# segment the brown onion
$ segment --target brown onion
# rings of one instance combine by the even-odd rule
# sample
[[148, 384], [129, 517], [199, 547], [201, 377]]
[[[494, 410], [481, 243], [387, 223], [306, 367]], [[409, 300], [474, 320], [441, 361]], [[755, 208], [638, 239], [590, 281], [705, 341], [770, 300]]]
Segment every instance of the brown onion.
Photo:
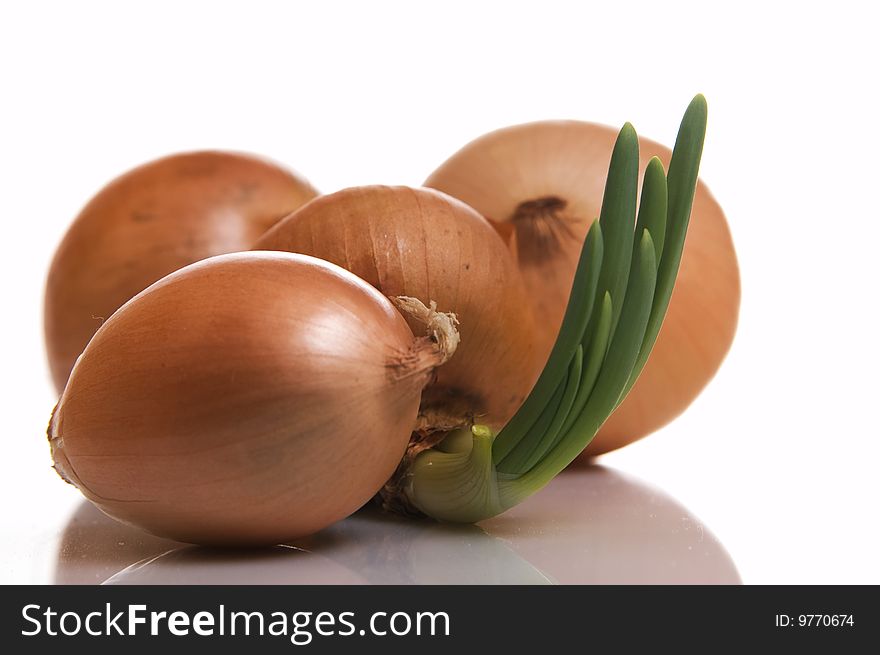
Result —
[[[408, 296], [435, 301], [439, 307], [456, 315], [460, 323], [461, 343], [452, 359], [437, 371], [436, 380], [424, 391], [419, 429], [428, 433], [471, 424], [476, 417], [481, 423], [500, 428], [518, 408], [530, 390], [544, 362], [536, 357], [535, 330], [528, 297], [514, 262], [504, 244], [486, 220], [463, 203], [434, 190], [399, 187], [371, 186], [352, 188], [317, 198], [281, 221], [256, 243], [256, 249], [290, 251], [316, 256], [348, 269], [388, 296]], [[409, 317], [410, 326], [418, 330], [418, 322]]]
[[371, 497], [391, 475], [405, 451], [418, 410], [421, 390], [447, 355], [429, 337], [415, 337], [392, 303], [368, 284], [337, 266], [309, 257], [284, 253], [246, 253], [213, 257], [165, 277], [123, 306], [100, 328], [78, 360], [51, 420], [49, 435], [57, 471], [107, 514], [163, 537], [201, 544], [273, 544], [310, 534], [353, 512]]
[[69, 229], [55, 255], [48, 277], [45, 301], [45, 334], [50, 368], [56, 388], [61, 392], [77, 357], [104, 320], [130, 298], [161, 277], [191, 263], [213, 255], [249, 249], [257, 237], [282, 216], [318, 195], [304, 179], [267, 161], [247, 155], [221, 152], [192, 152], [167, 157], [140, 166], [112, 181], [90, 200]]
[[[601, 125], [571, 121], [555, 121], [514, 126], [482, 136], [458, 151], [429, 177], [425, 184], [463, 200], [487, 217], [508, 240], [536, 307], [545, 357], [553, 344], [566, 306], [577, 261], [589, 225], [599, 214], [607, 170], [617, 130]], [[703, 183], [698, 184], [677, 282], [665, 321], [646, 367], [621, 406], [610, 417], [584, 453], [590, 456], [618, 448], [649, 434], [679, 415], [696, 397], [718, 369], [731, 344], [736, 328], [740, 295], [738, 265], [728, 226], [721, 208]], [[668, 167], [671, 150], [648, 139], [640, 138], [640, 166], [643, 171], [651, 157], [656, 156]]]

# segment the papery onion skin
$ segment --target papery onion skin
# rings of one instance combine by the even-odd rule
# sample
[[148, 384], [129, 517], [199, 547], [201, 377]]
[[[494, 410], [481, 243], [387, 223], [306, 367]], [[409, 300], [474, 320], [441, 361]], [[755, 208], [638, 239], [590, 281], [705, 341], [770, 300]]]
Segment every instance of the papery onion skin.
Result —
[[[420, 429], [441, 431], [478, 421], [500, 428], [519, 407], [544, 364], [537, 356], [534, 322], [524, 285], [505, 245], [486, 220], [462, 202], [434, 190], [403, 187], [367, 186], [347, 189], [314, 200], [282, 220], [256, 243], [258, 249], [298, 252], [319, 257], [350, 270], [388, 296], [410, 296], [436, 302], [439, 309], [456, 314], [462, 341], [454, 356], [437, 371], [437, 379], [424, 391]], [[413, 330], [420, 330], [418, 323], [408, 319]]]
[[73, 364], [101, 323], [126, 301], [163, 276], [193, 262], [214, 255], [245, 250], [278, 219], [318, 194], [303, 178], [268, 161], [244, 154], [210, 151], [176, 154], [139, 166], [110, 182], [89, 201], [69, 228], [54, 257], [47, 280], [44, 324], [47, 349], [52, 378], [60, 394]]
[[[548, 121], [510, 127], [487, 134], [466, 145], [432, 173], [424, 184], [467, 202], [490, 220], [517, 254], [519, 266], [542, 321], [542, 352], [548, 353], [556, 336], [567, 302], [578, 257], [587, 230], [600, 211], [607, 168], [617, 131], [604, 125], [573, 121]], [[595, 456], [626, 445], [659, 429], [684, 411], [716, 373], [731, 345], [736, 329], [740, 300], [740, 280], [736, 254], [724, 213], [704, 183], [698, 184], [678, 278], [665, 320], [650, 358], [634, 387], [585, 450], [585, 457]], [[654, 155], [668, 168], [671, 150], [651, 140], [639, 138], [641, 172]]]
[[247, 253], [212, 257], [167, 276], [127, 303], [102, 326], [79, 359], [51, 420], [49, 435], [57, 471], [107, 514], [157, 535], [191, 543], [231, 545], [273, 544], [310, 534], [350, 514], [371, 498], [395, 469], [406, 449], [423, 385], [430, 379], [437, 352], [428, 337], [416, 338], [389, 300], [345, 270], [314, 258], [284, 253]]

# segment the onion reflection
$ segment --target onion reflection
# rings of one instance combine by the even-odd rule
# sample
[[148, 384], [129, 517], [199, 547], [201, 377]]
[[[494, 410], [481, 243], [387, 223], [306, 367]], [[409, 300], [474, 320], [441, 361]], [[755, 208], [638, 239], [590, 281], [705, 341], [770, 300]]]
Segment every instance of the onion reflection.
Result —
[[366, 581], [347, 568], [320, 554], [285, 546], [254, 549], [219, 549], [190, 546], [177, 549], [146, 559], [126, 568], [107, 579], [104, 584], [123, 585], [168, 585], [172, 584], [221, 585], [249, 584], [264, 585], [282, 584], [286, 585], [333, 584], [362, 584]]
[[541, 492], [507, 513], [476, 526], [442, 525], [429, 520], [408, 520], [386, 515], [370, 507], [316, 535], [285, 546], [252, 550], [230, 550], [193, 547], [154, 537], [113, 521], [84, 501], [72, 517], [63, 535], [56, 571], [56, 583], [167, 584], [413, 584], [690, 583], [736, 584], [740, 581], [734, 563], [718, 540], [684, 507], [664, 493], [611, 469], [592, 466], [565, 472]]
[[555, 581], [568, 584], [740, 584], [741, 580], [733, 561], [723, 546], [697, 518], [673, 498], [651, 486], [612, 469], [593, 465], [565, 471], [544, 490], [510, 511], [481, 524], [488, 534], [507, 540], [515, 552], [540, 568]]

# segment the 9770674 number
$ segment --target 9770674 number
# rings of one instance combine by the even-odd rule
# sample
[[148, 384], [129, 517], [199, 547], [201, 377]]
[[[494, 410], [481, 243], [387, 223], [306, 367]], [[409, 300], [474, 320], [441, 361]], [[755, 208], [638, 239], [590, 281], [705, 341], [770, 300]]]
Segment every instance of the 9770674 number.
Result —
[[775, 618], [775, 625], [778, 627], [854, 627], [854, 616], [850, 614], [801, 614], [797, 615], [777, 614]]

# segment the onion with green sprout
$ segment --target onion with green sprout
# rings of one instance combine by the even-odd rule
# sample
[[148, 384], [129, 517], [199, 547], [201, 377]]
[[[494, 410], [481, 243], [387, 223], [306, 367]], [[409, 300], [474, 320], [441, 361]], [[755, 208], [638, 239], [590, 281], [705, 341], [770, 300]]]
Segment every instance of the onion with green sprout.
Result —
[[689, 105], [680, 127], [667, 176], [659, 159], [652, 159], [644, 174], [641, 200], [638, 204], [638, 135], [629, 123], [621, 129], [613, 151], [600, 215], [590, 228], [582, 250], [563, 322], [544, 370], [520, 409], [497, 434], [480, 423], [451, 433], [438, 445], [419, 454], [405, 471], [399, 471], [401, 492], [409, 508], [443, 521], [476, 522], [504, 512], [543, 487], [579, 455], [631, 389], [648, 358], [663, 321], [677, 275], [696, 186], [706, 126], [707, 109], [704, 97], [698, 94]]
[[[666, 314], [677, 275], [695, 193], [706, 124], [706, 100], [698, 95], [685, 112], [667, 175], [657, 157], [646, 165], [639, 202], [639, 140], [631, 124], [622, 127], [613, 149], [601, 209], [583, 244], [562, 325], [542, 371], [530, 369], [531, 307], [503, 241], [478, 213], [438, 192], [380, 188], [351, 190], [312, 202], [280, 223], [258, 246], [301, 249], [300, 233], [315, 237], [328, 216], [343, 225], [343, 252], [323, 251], [355, 271], [303, 254], [252, 252], [213, 257], [166, 276], [126, 303], [103, 324], [78, 360], [50, 422], [49, 437], [56, 470], [106, 513], [159, 535], [193, 543], [233, 545], [275, 544], [315, 532], [350, 514], [377, 493], [388, 510], [471, 524], [504, 512], [543, 487], [579, 455], [630, 391], [647, 361]], [[403, 312], [427, 328], [428, 336], [416, 337]], [[454, 417], [454, 427], [423, 421], [425, 417]], [[447, 389], [432, 395], [428, 413], [424, 402], [433, 386]], [[398, 218], [380, 224], [373, 214]]]

